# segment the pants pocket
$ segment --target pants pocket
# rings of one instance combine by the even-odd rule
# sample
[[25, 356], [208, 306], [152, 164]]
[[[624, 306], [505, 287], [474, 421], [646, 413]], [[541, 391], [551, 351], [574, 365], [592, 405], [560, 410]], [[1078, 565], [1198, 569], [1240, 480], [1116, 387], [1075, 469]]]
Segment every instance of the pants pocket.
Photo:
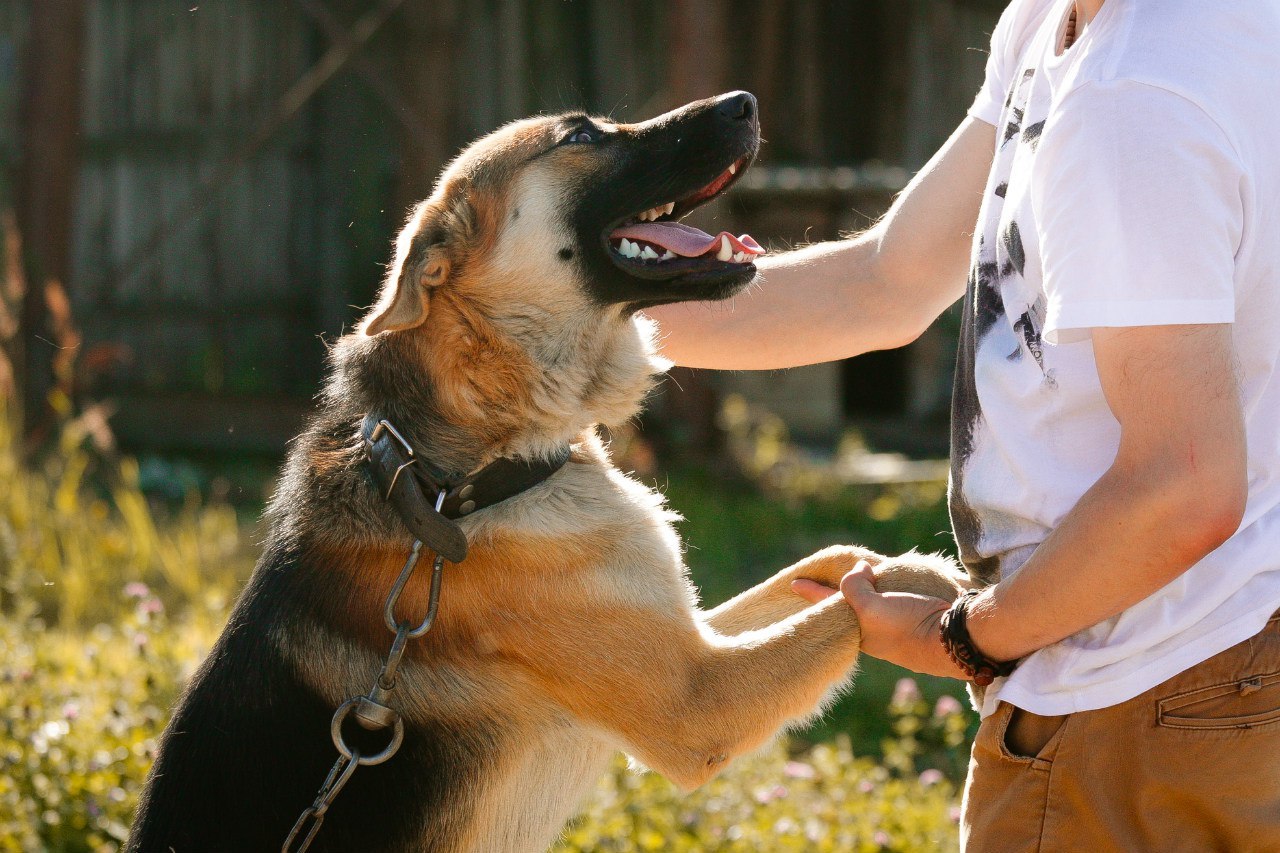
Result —
[[1000, 753], [1006, 760], [1027, 765], [1034, 769], [1046, 770], [1051, 766], [1054, 755], [1061, 740], [1069, 715], [1045, 716], [1008, 705], [1008, 709], [999, 738]]
[[[1048, 806], [1052, 761], [1066, 728], [1066, 718], [1047, 718], [1025, 712], [1001, 701], [992, 715], [983, 720], [974, 743], [961, 814], [961, 848], [968, 853], [1026, 853], [1043, 849], [1042, 831]], [[1058, 724], [1053, 731], [1041, 722], [1051, 719]], [[1023, 749], [1035, 751], [1032, 755], [1017, 754]]]
[[1280, 723], [1280, 671], [1245, 674], [1238, 678], [1176, 693], [1158, 701], [1158, 724], [1167, 728], [1205, 730], [1251, 729], [1260, 726]]

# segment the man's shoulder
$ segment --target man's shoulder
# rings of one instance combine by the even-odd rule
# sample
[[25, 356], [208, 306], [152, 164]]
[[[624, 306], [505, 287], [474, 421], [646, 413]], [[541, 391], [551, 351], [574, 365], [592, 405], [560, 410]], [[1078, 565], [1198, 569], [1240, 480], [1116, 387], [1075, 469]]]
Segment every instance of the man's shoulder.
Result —
[[1200, 0], [1170, 0], [1160, 3], [1123, 3], [1110, 0], [1099, 15], [1099, 49], [1085, 60], [1076, 82], [1131, 82], [1178, 94], [1231, 125], [1244, 117], [1232, 114], [1241, 111], [1252, 115], [1261, 104], [1274, 104], [1280, 96], [1280, 2], [1205, 3]]
[[993, 31], [992, 50], [1002, 53], [1005, 61], [1011, 64], [1021, 60], [1033, 36], [1058, 4], [1058, 0], [1012, 0], [1001, 15]]

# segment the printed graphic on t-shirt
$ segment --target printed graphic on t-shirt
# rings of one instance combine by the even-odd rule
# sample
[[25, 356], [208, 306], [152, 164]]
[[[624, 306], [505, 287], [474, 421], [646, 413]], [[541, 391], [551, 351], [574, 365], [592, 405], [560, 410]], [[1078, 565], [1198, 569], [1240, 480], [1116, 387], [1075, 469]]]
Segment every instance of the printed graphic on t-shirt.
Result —
[[1002, 519], [992, 512], [979, 516], [965, 496], [966, 471], [983, 428], [983, 411], [975, 380], [978, 360], [1000, 357], [1012, 369], [1035, 369], [1041, 374], [1046, 388], [1057, 388], [1052, 369], [1046, 367], [1041, 336], [1048, 306], [1042, 292], [1025, 284], [1027, 256], [1021, 229], [1013, 211], [1004, 209], [1011, 181], [1024, 180], [1045, 126], [1043, 118], [1027, 123], [1035, 70], [1030, 68], [1021, 73], [1008, 93], [993, 171], [999, 178], [984, 205], [964, 301], [953, 394], [950, 511], [961, 558], [971, 575], [989, 583], [999, 579], [999, 566], [991, 545], [1001, 540]]

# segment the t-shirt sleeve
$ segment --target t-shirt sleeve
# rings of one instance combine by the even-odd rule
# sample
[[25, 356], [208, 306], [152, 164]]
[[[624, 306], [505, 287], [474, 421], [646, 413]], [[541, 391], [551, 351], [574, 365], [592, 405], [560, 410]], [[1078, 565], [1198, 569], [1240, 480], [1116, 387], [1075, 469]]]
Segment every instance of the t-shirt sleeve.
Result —
[[967, 114], [994, 126], [1000, 126], [1002, 113], [1013, 82], [1013, 73], [1018, 64], [1020, 54], [1039, 19], [1042, 9], [1050, 0], [1012, 0], [1002, 13], [992, 32], [990, 50], [986, 64], [983, 83]]
[[1066, 96], [1047, 120], [1032, 169], [1031, 199], [1036, 219], [1047, 305], [1043, 337], [1052, 344], [1084, 339], [1091, 328], [1234, 322], [1235, 312], [1234, 263], [1243, 232], [1245, 171], [1222, 128], [1200, 106], [1168, 90], [1133, 81], [1089, 82]]

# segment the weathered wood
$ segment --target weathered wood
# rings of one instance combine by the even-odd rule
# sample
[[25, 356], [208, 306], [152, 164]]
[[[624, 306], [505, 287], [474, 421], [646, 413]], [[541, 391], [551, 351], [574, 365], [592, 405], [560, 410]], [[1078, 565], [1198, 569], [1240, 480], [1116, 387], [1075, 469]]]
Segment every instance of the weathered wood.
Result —
[[400, 19], [401, 26], [396, 57], [406, 100], [432, 131], [431, 136], [408, 139], [400, 133], [401, 163], [392, 202], [396, 210], [404, 211], [417, 201], [429, 195], [439, 170], [455, 151], [455, 122], [458, 115], [467, 111], [458, 109], [459, 96], [453, 82], [469, 80], [474, 57], [459, 50], [462, 22], [457, 0], [411, 0]]
[[304, 399], [283, 397], [277, 394], [263, 395], [210, 395], [169, 393], [157, 395], [127, 394], [116, 399], [117, 410], [111, 422], [122, 444], [129, 447], [190, 452], [210, 450], [238, 452], [277, 453], [285, 441], [300, 430], [311, 404]]
[[[963, 113], [980, 79], [988, 35], [1002, 0], [584, 0], [408, 0], [361, 60], [338, 72], [232, 177], [219, 181], [208, 207], [168, 234], [156, 254], [119, 282], [108, 275], [260, 128], [285, 93], [372, 5], [364, 0], [233, 0], [184, 4], [164, 0], [83, 0], [88, 34], [80, 58], [66, 67], [83, 67], [82, 158], [69, 288], [89, 343], [126, 339], [135, 361], [114, 371], [110, 388], [159, 394], [195, 391], [309, 393], [319, 373], [322, 351], [315, 334], [338, 334], [371, 301], [405, 207], [428, 193], [441, 166], [470, 139], [516, 116], [579, 106], [637, 120], [696, 97], [740, 87], [760, 96], [765, 144], [760, 165], [726, 202], [701, 215], [702, 226], [748, 231], [778, 247], [867, 225], [906, 173], [857, 168], [870, 161], [916, 166]], [[941, 355], [912, 361], [912, 410], [936, 407]], [[0, 46], [24, 39], [26, 11], [49, 4], [0, 0]], [[0, 63], [0, 156], [11, 157], [17, 145], [6, 108], [13, 84]], [[812, 392], [838, 400], [840, 387], [824, 380]]]
[[25, 56], [26, 81], [22, 107], [22, 159], [17, 182], [17, 221], [24, 238], [28, 286], [21, 315], [23, 341], [14, 366], [24, 388], [24, 430], [29, 432], [46, 419], [46, 397], [52, 382], [56, 352], [47, 322], [46, 287], [65, 287], [69, 283], [71, 264], [71, 233], [79, 158], [78, 139], [80, 124], [81, 85], [80, 62], [84, 37], [85, 9], [83, 0], [43, 0], [32, 7]]

